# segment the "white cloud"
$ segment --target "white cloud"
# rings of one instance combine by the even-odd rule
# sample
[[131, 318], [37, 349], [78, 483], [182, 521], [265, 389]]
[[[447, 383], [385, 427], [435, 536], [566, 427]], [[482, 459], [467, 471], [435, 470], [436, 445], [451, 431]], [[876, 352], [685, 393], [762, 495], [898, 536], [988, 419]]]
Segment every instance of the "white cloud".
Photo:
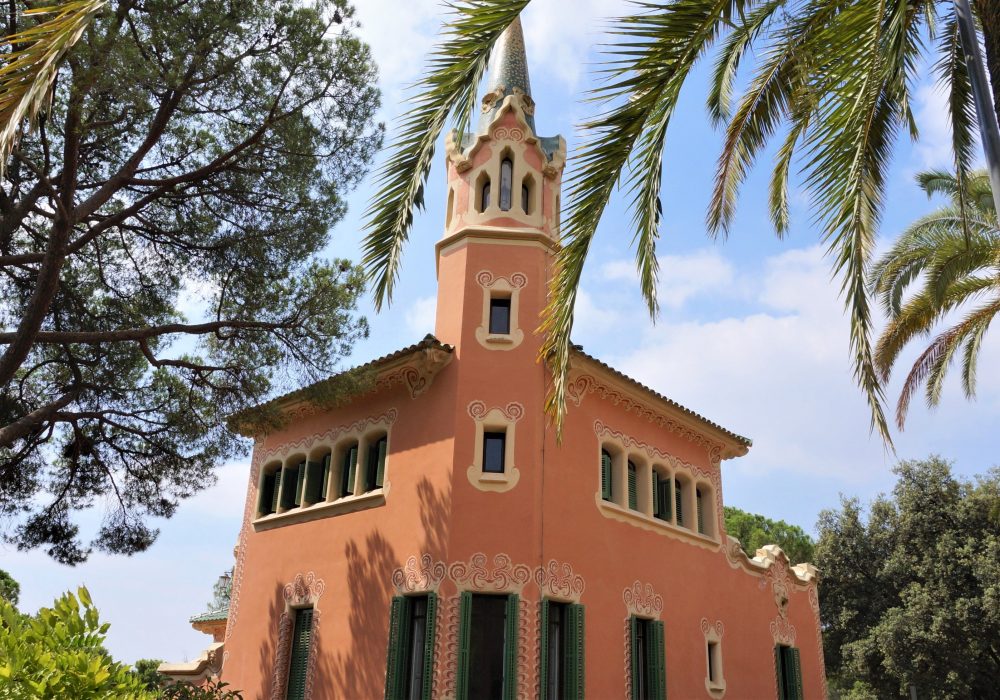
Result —
[[430, 296], [416, 299], [406, 311], [406, 324], [410, 331], [420, 337], [434, 331], [436, 318], [436, 297]]
[[[702, 249], [689, 254], [659, 256], [660, 263], [658, 297], [661, 305], [667, 308], [678, 309], [694, 298], [709, 293], [714, 295], [723, 294], [729, 297], [738, 292], [742, 285], [738, 283], [734, 266], [715, 249]], [[600, 268], [600, 276], [606, 281], [636, 281], [637, 275], [634, 263], [630, 261], [619, 260], [606, 263]]]
[[951, 146], [951, 132], [946, 89], [941, 83], [927, 83], [919, 87], [916, 92], [916, 103], [915, 116], [920, 132], [920, 138], [914, 147], [914, 158], [922, 169], [933, 168], [952, 168], [953, 160]]

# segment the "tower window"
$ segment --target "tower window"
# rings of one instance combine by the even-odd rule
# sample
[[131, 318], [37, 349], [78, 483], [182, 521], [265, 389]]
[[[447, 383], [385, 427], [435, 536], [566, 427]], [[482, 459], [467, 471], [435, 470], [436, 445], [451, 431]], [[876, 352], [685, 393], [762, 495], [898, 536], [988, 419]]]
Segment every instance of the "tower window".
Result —
[[523, 184], [521, 190], [521, 207], [525, 214], [529, 214], [530, 194], [530, 190], [527, 184]]
[[488, 174], [484, 170], [479, 176], [476, 182], [476, 186], [474, 191], [476, 195], [476, 208], [478, 212], [483, 213], [490, 206], [491, 190], [491, 180]]
[[485, 432], [483, 438], [483, 471], [493, 473], [503, 473], [505, 460], [505, 440], [506, 436], [505, 432]]
[[510, 322], [511, 302], [511, 298], [491, 298], [490, 303], [489, 330], [489, 334], [503, 334], [505, 335], [510, 333]]
[[512, 190], [513, 162], [508, 156], [501, 161], [500, 176], [500, 189], [499, 208], [503, 211], [507, 211], [511, 209], [512, 201]]

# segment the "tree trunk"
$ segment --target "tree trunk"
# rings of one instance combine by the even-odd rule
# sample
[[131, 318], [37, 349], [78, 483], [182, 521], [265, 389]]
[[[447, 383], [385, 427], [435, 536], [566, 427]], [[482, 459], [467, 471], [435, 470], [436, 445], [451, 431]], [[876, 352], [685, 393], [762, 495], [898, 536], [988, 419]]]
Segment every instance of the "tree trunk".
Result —
[[990, 78], [994, 108], [999, 124], [1000, 122], [1000, 3], [996, 0], [974, 0], [974, 7], [982, 26], [987, 68]]

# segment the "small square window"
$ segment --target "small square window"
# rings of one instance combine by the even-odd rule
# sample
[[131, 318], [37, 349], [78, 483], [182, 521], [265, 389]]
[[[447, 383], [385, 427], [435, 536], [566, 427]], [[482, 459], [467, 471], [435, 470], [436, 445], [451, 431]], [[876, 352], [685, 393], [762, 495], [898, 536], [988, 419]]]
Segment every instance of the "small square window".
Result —
[[483, 471], [493, 473], [504, 473], [505, 451], [505, 432], [484, 432], [483, 453]]
[[510, 318], [511, 302], [510, 298], [491, 298], [490, 303], [489, 334], [501, 334], [505, 335], [510, 333]]

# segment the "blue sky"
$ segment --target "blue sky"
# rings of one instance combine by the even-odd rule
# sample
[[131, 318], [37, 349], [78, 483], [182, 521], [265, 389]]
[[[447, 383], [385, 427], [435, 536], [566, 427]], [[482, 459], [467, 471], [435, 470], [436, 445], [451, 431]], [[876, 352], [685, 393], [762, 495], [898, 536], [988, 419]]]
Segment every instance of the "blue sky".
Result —
[[[808, 192], [794, 189], [792, 234], [778, 242], [767, 221], [766, 202], [769, 159], [765, 156], [744, 187], [733, 231], [727, 241], [711, 241], [705, 234], [704, 218], [721, 137], [711, 125], [704, 106], [707, 66], [704, 62], [686, 87], [669, 135], [664, 177], [660, 296], [663, 310], [654, 326], [643, 310], [631, 261], [629, 220], [619, 197], [604, 217], [586, 269], [574, 336], [588, 351], [675, 400], [754, 440], [749, 456], [722, 463], [725, 503], [812, 528], [821, 509], [837, 506], [839, 492], [867, 499], [892, 487], [891, 465], [896, 461], [869, 432], [866, 402], [852, 383], [847, 346], [848, 326], [810, 215]], [[22, 583], [22, 609], [33, 611], [63, 591], [86, 583], [110, 628], [107, 648], [122, 660], [150, 657], [179, 661], [195, 658], [211, 640], [190, 628], [186, 618], [205, 609], [215, 577], [231, 565], [246, 493], [248, 459], [220, 466], [218, 485], [183, 504], [174, 519], [160, 523], [161, 535], [151, 550], [131, 558], [96, 555], [79, 568], [58, 566], [41, 553], [20, 553], [6, 546], [0, 565]], [[523, 17], [539, 135], [564, 134], [572, 150], [577, 141], [574, 126], [589, 112], [579, 97], [588, 86], [608, 17], [625, 12], [624, 0], [575, 0], [569, 13], [565, 0], [534, 0]], [[953, 460], [957, 473], [972, 476], [994, 465], [996, 427], [1000, 422], [1000, 341], [995, 334], [984, 343], [977, 402], [966, 402], [956, 381], [949, 381], [941, 407], [931, 412], [915, 400], [906, 431], [896, 437], [899, 458], [919, 458], [936, 453]], [[362, 311], [371, 322], [372, 337], [358, 344], [346, 365], [358, 364], [412, 342], [433, 330], [435, 286], [433, 245], [444, 230], [444, 177], [440, 147], [427, 194], [427, 210], [418, 217], [406, 251], [395, 304], [377, 315], [366, 298]], [[400, 114], [407, 86], [416, 80], [442, 20], [442, 5], [430, 0], [360, 0], [357, 17], [380, 65], [386, 121]], [[929, 80], [917, 91], [916, 114], [921, 131], [920, 143], [901, 142], [896, 150], [882, 231], [887, 242], [910, 221], [935, 206], [912, 183], [915, 171], [949, 165], [944, 101]], [[328, 255], [358, 259], [364, 209], [373, 188], [370, 176], [351, 197], [349, 215], [333, 229]], [[898, 393], [899, 377], [895, 377], [889, 395]]]

